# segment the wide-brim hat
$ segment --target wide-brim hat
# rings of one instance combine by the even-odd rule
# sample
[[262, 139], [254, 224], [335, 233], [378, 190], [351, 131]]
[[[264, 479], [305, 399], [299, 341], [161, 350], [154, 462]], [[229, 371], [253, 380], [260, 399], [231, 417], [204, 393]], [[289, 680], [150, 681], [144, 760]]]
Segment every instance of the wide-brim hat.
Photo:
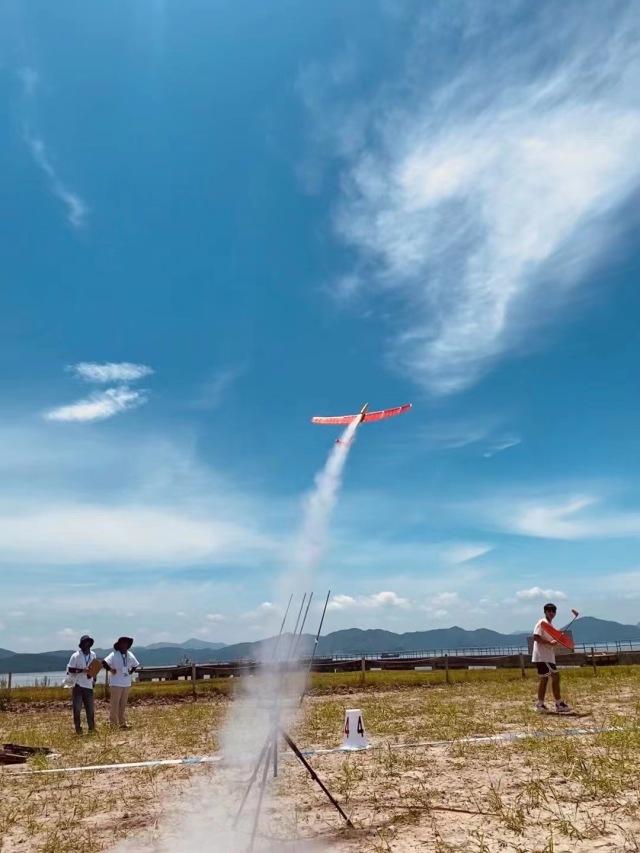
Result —
[[128, 650], [133, 644], [133, 638], [123, 636], [118, 638], [118, 639], [114, 644], [114, 648], [116, 651], [118, 646], [121, 642], [125, 642]]
[[84, 635], [80, 637], [79, 646], [82, 646], [85, 642], [89, 642], [91, 646], [95, 643], [94, 638], [93, 638], [88, 635]]

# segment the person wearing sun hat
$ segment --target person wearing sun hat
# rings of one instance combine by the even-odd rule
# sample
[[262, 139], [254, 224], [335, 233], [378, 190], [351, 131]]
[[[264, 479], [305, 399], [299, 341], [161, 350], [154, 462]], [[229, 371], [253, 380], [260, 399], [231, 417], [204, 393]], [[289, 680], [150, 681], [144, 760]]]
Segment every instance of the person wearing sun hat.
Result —
[[95, 682], [88, 672], [88, 667], [96, 658], [95, 653], [91, 650], [95, 640], [88, 635], [83, 635], [79, 642], [79, 651], [72, 654], [67, 667], [67, 672], [73, 685], [72, 694], [72, 702], [73, 718], [76, 734], [82, 735], [81, 714], [82, 707], [84, 706], [87, 720], [88, 731], [92, 734], [95, 730], [94, 701], [93, 687]]
[[126, 720], [126, 707], [132, 680], [131, 676], [140, 666], [139, 662], [130, 650], [133, 643], [133, 638], [122, 636], [113, 645], [114, 650], [105, 658], [104, 665], [111, 673], [110, 707], [110, 723], [112, 727], [118, 726], [124, 729], [130, 728]]

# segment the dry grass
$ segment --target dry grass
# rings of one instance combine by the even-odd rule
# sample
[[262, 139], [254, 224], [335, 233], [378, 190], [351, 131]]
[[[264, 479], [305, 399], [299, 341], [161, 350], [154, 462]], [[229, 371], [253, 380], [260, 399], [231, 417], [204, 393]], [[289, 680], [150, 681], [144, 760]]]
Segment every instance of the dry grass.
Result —
[[[454, 684], [445, 687], [442, 673], [369, 672], [364, 690], [359, 685], [360, 673], [313, 676], [312, 695], [294, 735], [302, 747], [332, 747], [338, 744], [345, 707], [361, 707], [370, 737], [378, 749], [352, 755], [337, 753], [312, 757], [311, 761], [355, 821], [356, 831], [345, 832], [337, 815], [295, 760], [283, 766], [278, 796], [283, 800], [269, 830], [286, 837], [321, 839], [321, 849], [344, 851], [433, 851], [437, 853], [562, 853], [607, 850], [617, 853], [640, 851], [640, 667], [600, 669], [595, 678], [589, 669], [563, 672], [563, 684], [569, 701], [592, 715], [584, 719], [538, 716], [531, 711], [535, 682], [532, 674], [523, 682], [518, 671], [451, 673]], [[121, 837], [147, 839], [159, 820], [167, 793], [205, 769], [182, 767], [83, 775], [19, 776], [16, 769], [0, 770], [0, 850], [51, 853], [107, 850]], [[98, 722], [103, 730], [96, 738], [74, 738], [69, 707], [30, 708], [26, 702], [0, 717], [0, 740], [51, 746], [62, 754], [57, 763], [66, 766], [206, 754], [216, 750], [215, 734], [229, 702], [213, 690], [195, 704], [179, 691], [191, 685], [168, 685], [163, 703], [144, 696], [130, 709], [132, 732], [106, 731], [106, 706], [99, 702]], [[501, 744], [465, 742], [462, 738], [513, 731], [528, 731], [532, 738]], [[589, 728], [617, 727], [621, 730], [583, 737], [536, 738], [579, 726]], [[452, 744], [395, 749], [397, 744], [451, 740]]]

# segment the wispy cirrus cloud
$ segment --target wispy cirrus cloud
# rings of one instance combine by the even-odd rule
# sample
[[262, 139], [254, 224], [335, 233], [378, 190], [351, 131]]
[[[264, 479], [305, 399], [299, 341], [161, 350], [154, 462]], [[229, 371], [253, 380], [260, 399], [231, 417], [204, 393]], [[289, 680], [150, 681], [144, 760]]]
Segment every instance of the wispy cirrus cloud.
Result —
[[[148, 396], [145, 390], [131, 389], [128, 384], [123, 384], [92, 393], [89, 397], [83, 398], [70, 404], [51, 409], [44, 414], [45, 419], [49, 421], [76, 422], [87, 422], [104, 420], [126, 411], [139, 407], [147, 402]], [[66, 368], [77, 377], [87, 382], [98, 384], [117, 382], [126, 383], [136, 381], [153, 373], [153, 369], [145, 365], [126, 362], [79, 362]]]
[[241, 365], [221, 369], [208, 379], [202, 386], [198, 395], [193, 403], [193, 408], [204, 410], [211, 410], [215, 409], [221, 405], [227, 393], [243, 373], [246, 368], [242, 365]]
[[94, 503], [59, 502], [54, 505], [40, 504], [18, 510], [0, 509], [0, 562], [59, 565], [108, 564], [135, 564], [139, 567], [150, 566], [191, 565], [204, 562], [225, 560], [232, 564], [245, 564], [250, 554], [275, 552], [275, 546], [269, 537], [258, 532], [241, 522], [195, 514], [189, 507], [148, 505], [131, 503], [114, 505]]
[[54, 166], [51, 155], [48, 150], [43, 139], [26, 131], [24, 136], [25, 141], [36, 164], [47, 177], [51, 191], [65, 206], [67, 220], [72, 227], [79, 229], [85, 225], [90, 210], [80, 195], [70, 189], [63, 181]]
[[488, 450], [483, 453], [484, 458], [490, 458], [506, 450], [517, 446], [522, 443], [522, 438], [516, 435], [507, 435], [502, 438], [496, 440], [491, 443]]
[[614, 511], [600, 508], [601, 500], [593, 495], [577, 495], [559, 501], [554, 499], [549, 501], [525, 503], [515, 507], [510, 516], [510, 526], [516, 532], [531, 536], [543, 538], [573, 540], [600, 538], [633, 537], [640, 536], [640, 512]]
[[132, 382], [153, 374], [153, 369], [146, 365], [127, 362], [80, 362], [69, 366], [68, 370], [78, 377], [88, 382], [99, 383], [124, 382]]
[[482, 450], [482, 455], [486, 458], [491, 458], [502, 451], [521, 444], [523, 439], [518, 435], [512, 432], [507, 432], [493, 419], [470, 422], [459, 421], [447, 423], [433, 424], [425, 428], [422, 434], [428, 445], [434, 449], [455, 450], [471, 447]]
[[555, 491], [528, 496], [521, 493], [499, 495], [493, 498], [488, 496], [468, 505], [458, 507], [459, 511], [468, 512], [482, 524], [504, 532], [536, 538], [572, 541], [595, 539], [640, 537], [640, 511], [607, 506], [604, 496], [591, 493], [577, 493], [563, 494]]
[[[451, 15], [449, 4], [433, 4], [413, 29], [414, 43], [407, 45], [408, 65], [396, 86], [389, 79], [365, 107], [353, 97], [357, 131], [346, 146], [336, 128], [335, 153], [343, 162], [341, 194], [335, 217], [336, 233], [356, 253], [356, 266], [348, 290], [367, 300], [375, 293], [388, 297], [398, 330], [390, 339], [394, 364], [436, 395], [461, 391], [478, 381], [500, 358], [529, 342], [535, 329], [569, 302], [573, 290], [608, 250], [617, 233], [618, 214], [640, 182], [640, 109], [636, 93], [640, 88], [640, 19], [630, 7], [605, 1], [584, 15], [582, 5], [571, 2], [559, 19], [552, 4], [501, 4], [469, 17], [464, 3]], [[449, 46], [449, 75], [444, 74], [443, 43]], [[340, 101], [340, 80], [333, 90], [334, 100]]]
[[93, 393], [87, 397], [70, 404], [51, 409], [44, 414], [45, 419], [49, 421], [70, 422], [87, 422], [104, 420], [126, 411], [136, 408], [144, 404], [148, 398], [145, 392], [124, 387], [116, 387]]
[[62, 202], [65, 208], [67, 221], [74, 229], [81, 229], [86, 223], [89, 212], [88, 206], [81, 196], [70, 188], [60, 175], [55, 165], [53, 156], [41, 134], [35, 130], [33, 118], [33, 107], [37, 97], [38, 88], [40, 84], [40, 76], [34, 68], [24, 67], [17, 72], [22, 86], [23, 106], [23, 135], [24, 141], [36, 165], [46, 177], [52, 194]]

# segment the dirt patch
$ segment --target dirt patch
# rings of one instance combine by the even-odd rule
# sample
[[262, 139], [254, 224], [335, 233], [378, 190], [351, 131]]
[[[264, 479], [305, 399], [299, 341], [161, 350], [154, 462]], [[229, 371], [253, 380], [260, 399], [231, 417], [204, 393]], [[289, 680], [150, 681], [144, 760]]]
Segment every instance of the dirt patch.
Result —
[[[503, 676], [475, 683], [352, 692], [347, 695], [310, 696], [293, 735], [301, 747], [311, 751], [338, 745], [345, 707], [361, 707], [374, 750], [352, 755], [336, 753], [310, 755], [309, 760], [352, 819], [355, 829], [349, 829], [296, 759], [284, 759], [260, 828], [259, 850], [430, 851], [437, 853], [545, 853], [640, 850], [640, 668], [602, 670], [592, 679], [579, 672], [562, 674], [568, 700], [590, 716], [578, 719], [536, 715], [532, 709], [535, 681]], [[171, 803], [180, 808], [179, 794], [188, 800], [194, 779], [210, 786], [212, 802], [216, 795], [218, 767], [148, 768], [129, 772], [20, 777], [11, 767], [0, 771], [0, 851], [46, 853], [107, 850], [126, 838], [135, 850], [150, 850], [166, 832]], [[52, 746], [63, 756], [57, 761], [65, 766], [211, 754], [217, 747], [215, 735], [228, 705], [225, 699], [209, 701], [139, 705], [130, 709], [133, 731], [110, 733], [105, 727], [106, 708], [99, 706], [98, 722], [104, 732], [95, 739], [73, 737], [69, 707], [0, 715], [0, 740]], [[531, 737], [511, 742], [480, 743], [466, 740], [471, 737], [523, 732]], [[575, 737], [562, 736], [574, 728], [613, 730]], [[29, 767], [45, 766], [45, 759], [31, 759]], [[245, 780], [237, 779], [239, 793]]]

